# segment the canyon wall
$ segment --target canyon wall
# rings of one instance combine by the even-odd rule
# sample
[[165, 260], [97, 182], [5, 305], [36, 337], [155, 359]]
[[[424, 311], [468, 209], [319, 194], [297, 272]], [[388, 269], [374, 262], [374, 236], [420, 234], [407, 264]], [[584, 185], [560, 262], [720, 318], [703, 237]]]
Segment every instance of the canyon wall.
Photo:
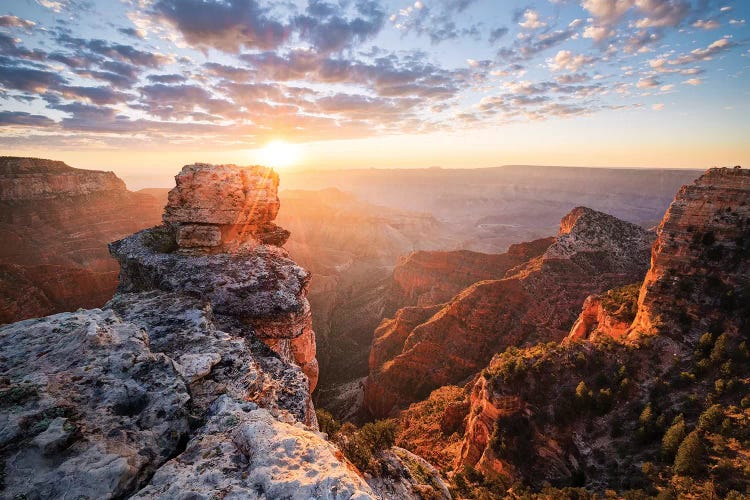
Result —
[[[640, 227], [584, 207], [578, 207], [563, 218], [558, 236], [542, 255], [508, 271], [503, 279], [488, 280], [476, 283], [462, 291], [436, 312], [416, 326], [401, 327], [396, 324], [379, 329], [373, 343], [372, 363], [365, 390], [365, 405], [372, 414], [382, 416], [397, 408], [426, 397], [430, 391], [443, 385], [457, 383], [481, 370], [495, 353], [508, 347], [537, 342], [559, 341], [567, 335], [580, 310], [580, 305], [587, 295], [641, 280], [648, 268], [648, 257], [653, 235]], [[390, 357], [379, 354], [385, 344]]]
[[102, 306], [113, 295], [117, 282], [118, 263], [108, 255], [107, 246], [109, 242], [139, 230], [159, 223], [162, 207], [154, 197], [127, 191], [123, 182], [111, 172], [74, 169], [61, 162], [28, 158], [0, 157], [0, 238], [4, 241], [0, 248], [0, 324], [83, 307]]

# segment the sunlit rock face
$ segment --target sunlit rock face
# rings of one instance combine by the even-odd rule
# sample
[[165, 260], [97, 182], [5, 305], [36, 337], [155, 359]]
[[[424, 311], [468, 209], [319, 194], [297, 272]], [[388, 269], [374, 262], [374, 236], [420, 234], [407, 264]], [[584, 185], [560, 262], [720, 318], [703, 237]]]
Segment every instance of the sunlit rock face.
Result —
[[[278, 498], [377, 498], [356, 469], [319, 433], [310, 394], [317, 377], [314, 337], [306, 295], [309, 274], [288, 257], [282, 247], [261, 243], [251, 231], [247, 238], [233, 239], [231, 248], [182, 251], [176, 240], [180, 225], [168, 224], [139, 232], [109, 246], [121, 266], [121, 283], [113, 298], [101, 309], [82, 310], [0, 326], [0, 496], [12, 498], [126, 498], [135, 494], [147, 498], [171, 498], [189, 491], [207, 497]], [[217, 186], [229, 177], [242, 179], [242, 168], [221, 166], [213, 177], [209, 166], [200, 165], [205, 185], [193, 193], [221, 193]], [[270, 224], [276, 209], [269, 208], [262, 224]], [[185, 190], [182, 198], [189, 207], [197, 205]], [[252, 185], [247, 185], [246, 199], [252, 198]], [[263, 193], [273, 206], [275, 194]]]
[[170, 191], [163, 218], [165, 223], [174, 227], [178, 246], [183, 251], [198, 251], [211, 252], [230, 251], [262, 244], [283, 245], [289, 237], [289, 232], [278, 227], [273, 222], [279, 210], [280, 204], [277, 193], [279, 181], [278, 174], [271, 169], [261, 166], [239, 167], [232, 165], [213, 165], [201, 163], [185, 166], [176, 177], [176, 186]]
[[315, 388], [318, 376], [315, 338], [307, 295], [310, 274], [295, 263], [279, 245], [288, 238], [288, 232], [272, 223], [280, 207], [277, 194], [278, 176], [273, 170], [258, 166], [248, 167], [221, 165], [196, 164], [185, 166], [176, 177], [176, 186], [170, 193], [164, 215], [165, 225], [138, 233], [110, 245], [111, 252], [121, 263], [119, 290], [125, 292], [155, 290], [178, 291], [197, 295], [210, 303], [214, 311], [240, 329], [244, 328], [262, 340], [285, 360], [299, 365], [308, 377], [311, 390]]
[[658, 229], [658, 237], [653, 247], [650, 268], [642, 285], [638, 302], [638, 312], [629, 332], [631, 339], [643, 335], [667, 332], [682, 332], [682, 337], [695, 339], [716, 320], [729, 316], [735, 318], [749, 317], [750, 291], [750, 265], [747, 256], [750, 249], [750, 170], [737, 168], [712, 168], [691, 184], [680, 189]]

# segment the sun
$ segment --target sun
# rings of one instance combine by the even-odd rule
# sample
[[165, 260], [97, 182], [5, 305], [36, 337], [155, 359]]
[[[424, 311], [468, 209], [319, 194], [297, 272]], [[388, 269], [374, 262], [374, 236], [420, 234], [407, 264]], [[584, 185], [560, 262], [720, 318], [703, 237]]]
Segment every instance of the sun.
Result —
[[297, 146], [285, 142], [281, 140], [274, 140], [262, 148], [257, 151], [257, 160], [259, 164], [275, 168], [284, 168], [292, 166], [299, 161], [300, 154]]

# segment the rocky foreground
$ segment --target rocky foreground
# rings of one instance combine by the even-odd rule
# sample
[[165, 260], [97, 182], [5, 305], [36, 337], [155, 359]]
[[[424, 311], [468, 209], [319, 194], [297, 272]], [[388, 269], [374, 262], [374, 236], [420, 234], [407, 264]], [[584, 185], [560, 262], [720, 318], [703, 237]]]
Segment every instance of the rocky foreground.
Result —
[[397, 479], [369, 478], [372, 485], [319, 431], [310, 396], [317, 379], [316, 345], [306, 294], [309, 275], [280, 248], [289, 233], [272, 223], [278, 209], [278, 174], [263, 167], [186, 165], [177, 178], [164, 214], [164, 224], [135, 234], [109, 246], [121, 266], [119, 291], [103, 308], [59, 314], [0, 327], [0, 492], [7, 498], [177, 498], [239, 497], [244, 498], [376, 498], [383, 489], [416, 498], [408, 470]]

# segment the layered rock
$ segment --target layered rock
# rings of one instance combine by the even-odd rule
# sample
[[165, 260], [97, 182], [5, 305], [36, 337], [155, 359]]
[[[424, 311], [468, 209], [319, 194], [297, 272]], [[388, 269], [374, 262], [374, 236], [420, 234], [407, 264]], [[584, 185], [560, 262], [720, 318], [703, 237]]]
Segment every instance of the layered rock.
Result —
[[637, 310], [637, 301], [640, 284], [631, 284], [617, 289], [611, 290], [604, 294], [588, 296], [584, 302], [581, 313], [565, 340], [570, 341], [585, 339], [594, 340], [603, 335], [615, 339], [620, 339], [626, 336]]
[[0, 247], [0, 324], [83, 307], [99, 307], [113, 295], [117, 282], [117, 262], [107, 253], [107, 243], [159, 222], [162, 207], [153, 197], [127, 191], [123, 182], [112, 173], [71, 168], [61, 162], [31, 158], [0, 157], [0, 238], [4, 243]]
[[443, 303], [449, 300], [462, 290], [479, 281], [502, 278], [508, 270], [544, 253], [553, 242], [555, 238], [545, 238], [531, 242], [511, 245], [506, 253], [498, 254], [487, 254], [465, 250], [443, 252], [437, 251], [424, 251], [414, 252], [400, 259], [393, 272], [393, 283], [389, 298], [389, 302], [397, 307], [414, 306], [425, 306]]
[[289, 237], [289, 232], [273, 224], [280, 207], [277, 191], [279, 181], [278, 174], [271, 169], [261, 166], [255, 166], [238, 168], [234, 165], [193, 164], [185, 167], [176, 178], [176, 187], [170, 191], [164, 213], [164, 222], [174, 227], [179, 248], [184, 251], [219, 252], [262, 244], [283, 245]]
[[[110, 249], [121, 265], [119, 291], [126, 292], [155, 290], [172, 291], [194, 294], [209, 302], [222, 320], [239, 329], [244, 328], [262, 340], [285, 360], [298, 364], [309, 378], [311, 391], [317, 383], [318, 367], [315, 355], [315, 335], [312, 327], [310, 307], [306, 297], [309, 273], [295, 263], [282, 248], [265, 242], [269, 232], [289, 234], [272, 223], [278, 209], [277, 187], [278, 175], [263, 167], [242, 168], [230, 165], [213, 166], [205, 164], [187, 165], [176, 177], [176, 186], [170, 193], [164, 217], [167, 225], [141, 232], [111, 244]], [[201, 237], [215, 230], [215, 246]], [[197, 227], [208, 229], [204, 232], [192, 230]], [[191, 234], [195, 237], [188, 240], [186, 234]]]
[[750, 247], [750, 171], [736, 167], [710, 169], [692, 184], [684, 186], [678, 193], [658, 228], [658, 237], [652, 251], [651, 266], [641, 289], [638, 301], [638, 313], [631, 328], [631, 339], [643, 334], [682, 331], [696, 337], [701, 329], [728, 312], [743, 311], [747, 313], [750, 296], [747, 252]]
[[[565, 342], [544, 344], [498, 353], [471, 386], [470, 394], [461, 401], [469, 403], [460, 454], [453, 465], [454, 470], [469, 466], [487, 478], [500, 478], [507, 484], [520, 482], [535, 489], [551, 482], [555, 486], [584, 486], [590, 491], [616, 490], [618, 496], [627, 496], [627, 490], [666, 491], [677, 496], [738, 495], [750, 485], [750, 476], [743, 472], [748, 451], [746, 443], [728, 447], [711, 444], [748, 433], [747, 411], [736, 409], [745, 395], [749, 354], [745, 343], [750, 326], [749, 293], [750, 263], [747, 258], [750, 224], [748, 172], [740, 169], [712, 169], [692, 184], [681, 189], [662, 221], [652, 254], [651, 265], [642, 286], [632, 285], [587, 297], [582, 314]], [[707, 453], [695, 459], [702, 472], [689, 482], [672, 467], [675, 449], [670, 456], [665, 447], [670, 423], [680, 422], [696, 433]], [[734, 389], [727, 390], [727, 378], [733, 380]], [[711, 412], [720, 415], [709, 424]]]
[[[539, 341], [560, 340], [565, 337], [576, 318], [580, 305], [587, 296], [640, 280], [647, 270], [649, 249], [653, 240], [652, 234], [640, 227], [580, 206], [565, 217], [554, 243], [540, 256], [507, 272], [503, 279], [482, 281], [465, 289], [438, 311], [405, 334], [393, 328], [383, 328], [379, 333], [400, 341], [394, 345], [387, 343], [387, 351], [396, 355], [379, 365], [372, 366], [366, 387], [365, 405], [374, 415], [387, 415], [395, 408], [425, 397], [435, 388], [460, 381], [482, 369], [495, 352], [501, 351], [510, 346]], [[374, 361], [379, 362], [385, 358], [377, 353]], [[382, 343], [375, 337], [374, 345]]]

